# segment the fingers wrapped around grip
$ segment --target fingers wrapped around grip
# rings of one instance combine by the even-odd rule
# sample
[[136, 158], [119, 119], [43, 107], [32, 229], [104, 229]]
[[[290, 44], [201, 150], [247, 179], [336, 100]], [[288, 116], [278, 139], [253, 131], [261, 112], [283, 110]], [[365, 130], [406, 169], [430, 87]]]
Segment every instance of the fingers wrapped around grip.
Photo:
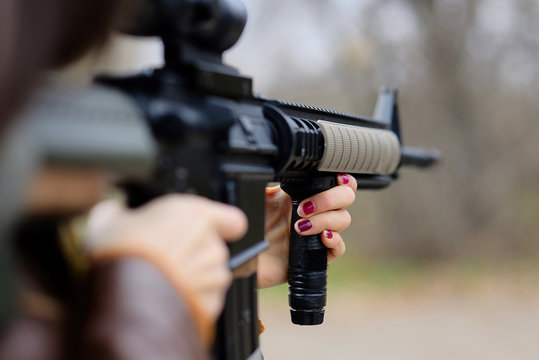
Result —
[[298, 208], [298, 215], [302, 217], [308, 217], [328, 211], [342, 209], [352, 204], [355, 199], [355, 192], [357, 188], [357, 182], [353, 176], [343, 174], [337, 177], [339, 186], [337, 186], [308, 198], [301, 202]]
[[149, 203], [147, 207], [157, 208], [157, 206], [163, 207], [158, 215], [156, 210], [154, 210], [156, 217], [160, 215], [165, 216], [172, 214], [179, 214], [176, 216], [182, 216], [192, 222], [192, 220], [206, 222], [207, 228], [213, 230], [221, 238], [228, 241], [235, 241], [245, 234], [247, 230], [247, 219], [244, 213], [236, 207], [197, 196], [182, 194], [183, 195], [173, 194], [164, 196]]
[[300, 219], [295, 224], [295, 231], [302, 235], [311, 235], [318, 234], [327, 229], [334, 231], [339, 232], [347, 228], [351, 222], [351, 217], [348, 211], [344, 210], [333, 210], [312, 216], [306, 219]]
[[346, 247], [344, 242], [341, 236], [338, 232], [333, 232], [328, 230], [324, 230], [321, 235], [321, 239], [324, 244], [328, 249], [328, 262], [335, 260], [341, 256], [345, 253]]
[[303, 217], [294, 224], [295, 231], [303, 236], [308, 235], [321, 234], [322, 241], [328, 249], [328, 261], [331, 261], [343, 255], [345, 251], [345, 245], [341, 236], [340, 232], [347, 228], [351, 222], [351, 217], [348, 211], [343, 209], [353, 203], [355, 199], [355, 192], [357, 189], [357, 184], [356, 180], [353, 176], [345, 174], [341, 174], [337, 176], [337, 181], [339, 185], [330, 189], [303, 200], [298, 208], [298, 215]]

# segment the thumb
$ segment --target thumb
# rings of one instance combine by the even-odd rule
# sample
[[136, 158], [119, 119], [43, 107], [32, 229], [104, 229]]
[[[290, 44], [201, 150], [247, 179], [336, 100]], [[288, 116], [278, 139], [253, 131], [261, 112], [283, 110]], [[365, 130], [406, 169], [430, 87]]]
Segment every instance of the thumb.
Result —
[[102, 236], [101, 237], [102, 232], [112, 223], [118, 221], [126, 212], [125, 206], [116, 200], [107, 200], [102, 202], [101, 202], [92, 208], [89, 213], [87, 218], [85, 242], [85, 247], [91, 249], [99, 248], [105, 242], [109, 240]]

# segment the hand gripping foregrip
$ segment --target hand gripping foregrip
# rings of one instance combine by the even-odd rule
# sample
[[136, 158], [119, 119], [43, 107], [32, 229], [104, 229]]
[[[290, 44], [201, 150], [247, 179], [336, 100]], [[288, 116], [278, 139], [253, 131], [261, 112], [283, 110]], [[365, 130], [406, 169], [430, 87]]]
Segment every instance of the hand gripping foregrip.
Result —
[[327, 280], [327, 249], [321, 240], [321, 234], [305, 236], [299, 235], [294, 228], [295, 222], [300, 219], [297, 210], [302, 200], [315, 194], [326, 190], [336, 185], [334, 176], [304, 180], [298, 182], [281, 184], [281, 188], [292, 197], [292, 212], [290, 238], [288, 279], [289, 287], [289, 303], [292, 323], [300, 325], [317, 325], [323, 323], [326, 302]]

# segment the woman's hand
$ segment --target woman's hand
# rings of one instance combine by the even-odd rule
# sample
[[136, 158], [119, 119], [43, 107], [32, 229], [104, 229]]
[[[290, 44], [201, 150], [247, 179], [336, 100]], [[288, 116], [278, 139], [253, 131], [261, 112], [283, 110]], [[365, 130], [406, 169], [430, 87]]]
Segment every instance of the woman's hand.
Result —
[[[350, 215], [344, 208], [352, 204], [355, 199], [355, 192], [357, 188], [357, 183], [354, 176], [343, 174], [337, 176], [338, 186], [303, 200], [298, 209], [298, 213], [302, 218], [294, 224], [295, 230], [302, 235], [309, 235], [322, 233], [322, 241], [328, 249], [328, 262], [341, 256], [345, 251], [345, 245], [341, 237], [340, 232], [349, 226], [351, 221]], [[278, 187], [266, 188], [266, 219], [265, 230], [266, 240], [270, 243], [270, 248], [259, 256], [258, 269], [258, 287], [263, 288], [279, 285], [287, 281], [288, 260], [289, 252], [290, 223], [292, 206], [290, 197]]]
[[95, 261], [134, 256], [146, 259], [159, 268], [171, 282], [190, 307], [204, 342], [210, 341], [207, 337], [211, 337], [213, 324], [222, 309], [226, 292], [232, 280], [232, 274], [228, 267], [229, 252], [224, 240], [236, 240], [245, 234], [247, 227], [247, 218], [238, 208], [190, 195], [169, 195], [153, 201], [137, 209], [128, 209], [113, 201], [104, 202], [96, 206], [90, 214], [85, 245], [89, 257]]

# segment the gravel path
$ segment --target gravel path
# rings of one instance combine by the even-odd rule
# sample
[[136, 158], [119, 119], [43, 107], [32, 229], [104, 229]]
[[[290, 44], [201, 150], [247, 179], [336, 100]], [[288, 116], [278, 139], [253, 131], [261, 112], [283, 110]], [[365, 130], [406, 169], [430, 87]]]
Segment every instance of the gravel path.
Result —
[[411, 360], [480, 359], [539, 360], [539, 302], [536, 295], [527, 296], [526, 288], [516, 292], [511, 288], [494, 288], [496, 290], [460, 293], [410, 294], [399, 293], [379, 294], [345, 294], [330, 296], [324, 325], [314, 327], [298, 327], [290, 323], [286, 298], [273, 295], [266, 297], [261, 292], [260, 313], [266, 329], [261, 339], [262, 348], [267, 360], [305, 359], [340, 359]]

